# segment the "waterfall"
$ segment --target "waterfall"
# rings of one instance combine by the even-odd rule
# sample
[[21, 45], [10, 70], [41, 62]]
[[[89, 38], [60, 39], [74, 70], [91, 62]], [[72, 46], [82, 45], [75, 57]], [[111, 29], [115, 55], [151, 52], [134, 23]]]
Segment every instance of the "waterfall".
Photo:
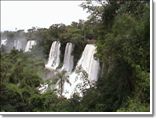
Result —
[[1, 39], [1, 45], [6, 45], [7, 43], [7, 39]]
[[15, 49], [20, 50], [20, 44], [19, 40], [15, 39], [17, 40], [14, 40], [14, 42], [13, 46]]
[[89, 45], [86, 45], [85, 50], [84, 50], [80, 60], [79, 61], [76, 67], [77, 69], [81, 67], [84, 71], [86, 71], [88, 75], [88, 79], [92, 81], [96, 81], [97, 79], [97, 77], [99, 69], [99, 63], [96, 59], [95, 61], [94, 55], [96, 52], [96, 48], [95, 46], [90, 44], [91, 45], [87, 44]]
[[26, 39], [24, 38], [20, 38], [22, 39], [19, 38], [17, 39], [15, 39], [13, 45], [13, 46], [15, 49], [20, 51], [21, 50], [25, 50], [26, 44]]
[[70, 98], [74, 93], [78, 93], [81, 97], [82, 95], [82, 89], [85, 89], [90, 88], [91, 84], [95, 82], [96, 80], [97, 82], [100, 65], [99, 67], [99, 61], [94, 58], [94, 54], [96, 53], [96, 49], [95, 45], [89, 44], [87, 44], [85, 48], [79, 61], [78, 62], [74, 72], [73, 73], [69, 75], [69, 81], [64, 83], [63, 90], [64, 88], [63, 94], [65, 97]]
[[25, 52], [30, 52], [33, 46], [37, 44], [36, 43], [34, 40], [29, 40], [26, 45], [25, 50]]
[[54, 70], [59, 66], [60, 62], [60, 47], [61, 45], [59, 41], [54, 41], [52, 44], [49, 55], [48, 62], [45, 66], [45, 68], [52, 70]]
[[74, 62], [73, 60], [74, 58], [72, 55], [73, 48], [73, 44], [71, 43], [67, 43], [66, 46], [64, 56], [64, 60], [62, 70], [64, 70], [68, 72], [71, 72], [73, 68]]

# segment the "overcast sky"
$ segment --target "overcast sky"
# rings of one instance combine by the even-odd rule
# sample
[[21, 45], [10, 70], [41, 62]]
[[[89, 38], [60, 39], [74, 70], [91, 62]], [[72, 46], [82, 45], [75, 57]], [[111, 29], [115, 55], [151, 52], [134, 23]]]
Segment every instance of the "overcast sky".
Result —
[[20, 29], [26, 29], [24, 30], [34, 27], [47, 28], [53, 24], [59, 23], [63, 23], [67, 25], [70, 24], [71, 24], [72, 21], [77, 21], [80, 19], [86, 20], [88, 15], [79, 5], [83, 2], [80, 1], [1, 1], [1, 31], [8, 30], [14, 31], [16, 27], [18, 31]]

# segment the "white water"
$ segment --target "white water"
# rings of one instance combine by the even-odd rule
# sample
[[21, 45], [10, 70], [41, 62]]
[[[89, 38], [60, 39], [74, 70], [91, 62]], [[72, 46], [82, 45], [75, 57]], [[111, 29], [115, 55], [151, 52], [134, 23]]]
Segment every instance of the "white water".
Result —
[[71, 72], [73, 68], [74, 63], [73, 59], [74, 61], [74, 57], [72, 55], [73, 48], [73, 44], [71, 43], [67, 43], [66, 46], [64, 56], [64, 60], [62, 70], [64, 70], [68, 72]]
[[48, 84], [40, 84], [40, 87], [37, 88], [40, 92], [42, 95], [45, 91], [46, 93], [47, 87], [48, 89]]
[[22, 39], [24, 38], [20, 39], [15, 39], [13, 45], [13, 47], [17, 50], [25, 50], [26, 43], [26, 39]]
[[1, 45], [6, 45], [7, 43], [7, 39], [1, 39]]
[[[69, 82], [65, 82], [63, 88], [64, 89], [63, 94], [65, 97], [70, 98], [74, 93], [78, 93], [80, 97], [81, 96], [83, 95], [82, 93], [82, 89], [85, 89], [90, 88], [91, 84], [95, 82], [96, 80], [97, 82], [100, 65], [99, 67], [99, 61], [97, 60], [95, 60], [94, 55], [96, 53], [96, 49], [95, 45], [89, 44], [85, 46], [85, 48], [79, 61], [78, 62], [74, 72], [69, 76]], [[79, 73], [76, 71], [80, 70], [80, 72]], [[87, 73], [89, 75], [85, 76], [86, 74]], [[86, 73], [84, 73], [83, 74], [84, 70]], [[80, 69], [81, 67], [81, 71]]]
[[25, 52], [30, 52], [33, 46], [37, 44], [36, 43], [34, 40], [29, 40], [27, 43], [26, 47], [25, 48]]
[[19, 40], [15, 39], [17, 40], [14, 40], [14, 42], [13, 46], [15, 49], [20, 50], [21, 48], [21, 42], [20, 44]]
[[59, 66], [60, 62], [60, 47], [61, 45], [59, 41], [54, 41], [52, 44], [49, 55], [48, 62], [45, 66], [45, 68], [52, 70], [54, 70]]

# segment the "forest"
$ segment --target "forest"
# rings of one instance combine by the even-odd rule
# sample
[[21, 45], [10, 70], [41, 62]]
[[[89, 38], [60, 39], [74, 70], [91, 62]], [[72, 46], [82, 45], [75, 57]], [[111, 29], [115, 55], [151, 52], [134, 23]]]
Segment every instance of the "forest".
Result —
[[[19, 34], [27, 40], [27, 41], [32, 40], [36, 41], [36, 45], [32, 47], [31, 52], [22, 52], [24, 51], [13, 48], [8, 49], [5, 45], [1, 45], [0, 49], [1, 53], [0, 58], [0, 93], [0, 107], [1, 112], [149, 112], [150, 110], [150, 1], [144, 0], [133, 1], [131, 0], [119, 0], [115, 1], [111, 0], [101, 1], [103, 0], [97, 0], [97, 5], [94, 5], [91, 0], [88, 0], [79, 5], [90, 13], [87, 21], [79, 20], [79, 22], [72, 22], [71, 25], [59, 24], [54, 24], [47, 28], [38, 28], [34, 27], [25, 32], [24, 30], [12, 31], [7, 31], [1, 32], [1, 38], [7, 36], [8, 41], [11, 43]], [[67, 42], [71, 42], [75, 46], [72, 53], [74, 57], [74, 66], [76, 66], [78, 61], [81, 56], [84, 49], [87, 44], [96, 44], [96, 52], [94, 55], [95, 59], [98, 59], [100, 63], [100, 68], [98, 80], [96, 81], [95, 85], [83, 90], [83, 96], [79, 96], [76, 92], [71, 98], [65, 98], [62, 94], [62, 81], [66, 80], [65, 72], [58, 73], [56, 76], [49, 77], [46, 75], [52, 72], [44, 68], [49, 56], [49, 52], [53, 41], [58, 41], [62, 44], [60, 48], [61, 52], [60, 58], [61, 60], [59, 67], [62, 67], [64, 58], [64, 53]], [[38, 87], [46, 82], [54, 85], [61, 78], [61, 87], [59, 95], [56, 94], [56, 91], [49, 88], [46, 92], [42, 93], [38, 90]]]

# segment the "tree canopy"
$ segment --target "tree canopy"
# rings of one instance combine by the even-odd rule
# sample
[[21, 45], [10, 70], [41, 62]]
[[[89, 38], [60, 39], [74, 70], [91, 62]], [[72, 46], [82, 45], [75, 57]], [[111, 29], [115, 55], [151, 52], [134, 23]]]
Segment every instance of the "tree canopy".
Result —
[[[94, 1], [98, 4], [94, 4], [92, 0], [87, 0], [80, 5], [83, 9], [87, 9], [90, 15], [86, 21], [81, 20], [78, 22], [72, 22], [71, 25], [58, 24], [54, 24], [47, 28], [36, 28], [34, 27], [26, 32], [22, 31], [13, 32], [7, 31], [1, 34], [7, 37], [10, 43], [15, 38], [18, 32], [22, 32], [27, 40], [35, 40], [37, 44], [30, 53], [25, 53], [12, 49], [11, 52], [5, 52], [5, 46], [0, 48], [1, 52], [1, 59], [0, 68], [1, 66], [0, 100], [1, 112], [43, 112], [150, 112], [150, 2], [140, 0], [136, 1], [122, 0], [118, 1], [108, 0], [104, 1], [100, 0]], [[68, 78], [64, 76], [64, 72], [50, 79], [54, 84], [58, 79], [60, 82], [60, 96], [56, 95], [55, 90], [49, 90], [41, 95], [39, 90], [40, 84], [44, 84], [45, 80], [43, 80], [45, 75], [46, 70], [44, 68], [45, 59], [47, 59], [52, 42], [58, 39], [61, 43], [61, 62], [63, 62], [65, 47], [67, 42], [71, 42], [75, 45], [73, 52], [75, 66], [80, 57], [86, 44], [93, 43], [92, 39], [97, 47], [97, 52], [94, 56], [99, 59], [101, 65], [101, 69], [98, 81], [96, 83], [95, 87], [92, 87], [84, 91], [84, 96], [80, 97], [75, 93], [71, 99], [67, 99], [62, 96], [62, 85]]]

